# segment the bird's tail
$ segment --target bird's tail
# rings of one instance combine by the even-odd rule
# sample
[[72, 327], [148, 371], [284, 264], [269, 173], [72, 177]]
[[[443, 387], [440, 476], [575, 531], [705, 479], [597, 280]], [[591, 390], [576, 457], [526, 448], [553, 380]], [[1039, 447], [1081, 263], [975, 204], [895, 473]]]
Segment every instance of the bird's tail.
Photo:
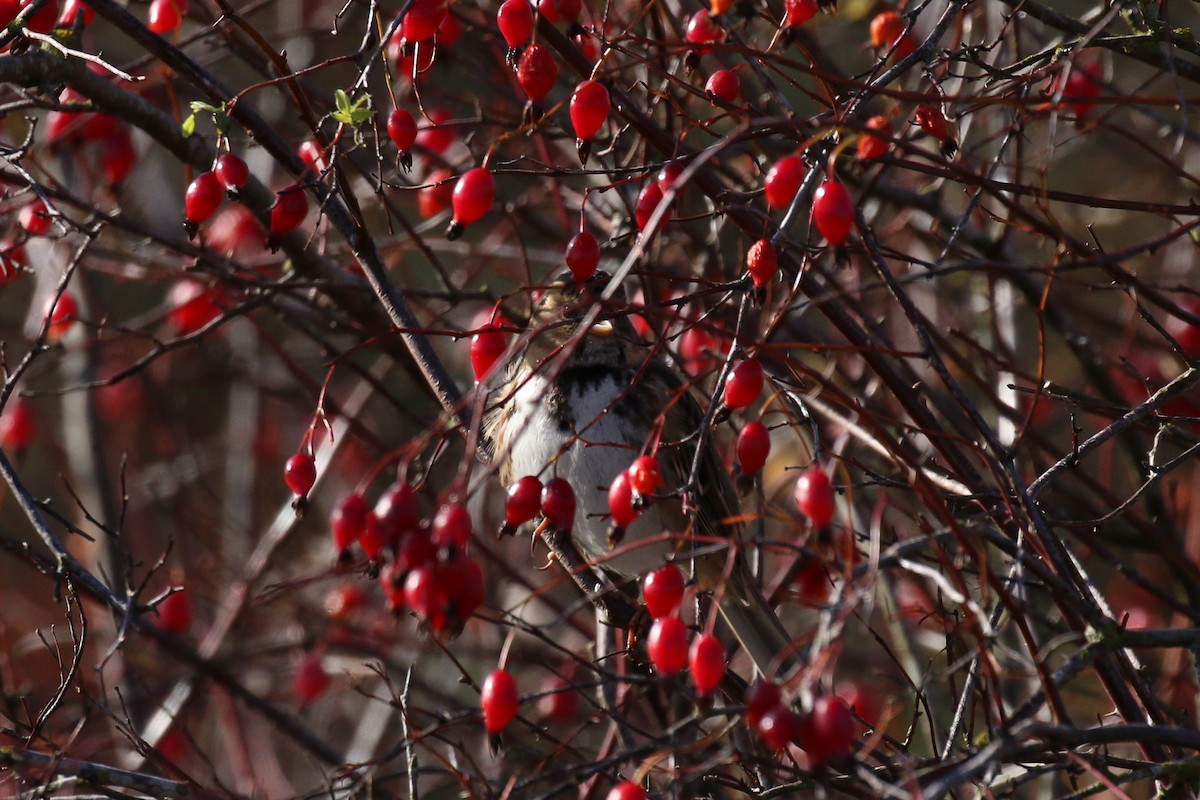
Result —
[[759, 672], [767, 676], [789, 673], [799, 662], [799, 652], [796, 644], [788, 633], [759, 588], [753, 584], [744, 570], [738, 570], [722, 585], [718, 605], [721, 616], [732, 633], [748, 654]]

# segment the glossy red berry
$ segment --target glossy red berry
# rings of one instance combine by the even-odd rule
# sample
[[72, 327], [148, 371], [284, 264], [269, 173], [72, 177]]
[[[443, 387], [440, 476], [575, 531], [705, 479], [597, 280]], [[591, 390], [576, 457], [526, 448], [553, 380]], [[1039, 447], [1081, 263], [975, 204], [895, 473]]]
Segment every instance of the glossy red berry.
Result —
[[744, 476], [752, 476], [758, 473], [765, 464], [770, 452], [771, 444], [770, 434], [766, 426], [760, 420], [754, 420], [746, 425], [739, 433], [736, 444], [737, 457], [741, 472]]
[[185, 216], [187, 225], [194, 227], [208, 220], [216, 211], [224, 196], [224, 188], [214, 173], [210, 171], [197, 176], [188, 187], [185, 197]]
[[706, 93], [715, 98], [728, 103], [734, 103], [740, 97], [740, 80], [734, 70], [722, 69], [712, 73], [706, 83], [705, 88]]
[[540, 0], [538, 5], [539, 13], [549, 21], [556, 24], [563, 23], [569, 24], [577, 23], [582, 11], [582, 5], [581, 0]]
[[783, 751], [793, 742], [799, 739], [801, 734], [802, 722], [801, 717], [785, 705], [780, 704], [775, 706], [764, 713], [757, 723], [756, 730], [760, 739], [768, 749], [777, 752]]
[[534, 519], [541, 509], [542, 482], [535, 476], [523, 476], [508, 491], [505, 506], [505, 522], [507, 526], [514, 528]]
[[669, 161], [663, 165], [656, 177], [656, 181], [664, 194], [668, 191], [675, 187], [677, 182], [684, 170], [685, 165], [679, 161]]
[[297, 665], [293, 673], [292, 688], [294, 697], [301, 703], [309, 703], [314, 701], [324, 694], [329, 688], [331, 680], [322, 663], [321, 657], [315, 653], [309, 653], [304, 656]]
[[148, 27], [152, 32], [161, 35], [170, 33], [178, 29], [187, 10], [187, 0], [152, 0], [149, 8]]
[[360, 494], [352, 493], [343, 497], [331, 514], [330, 521], [330, 528], [335, 550], [339, 553], [344, 553], [359, 539], [366, 525], [367, 516], [370, 511], [365, 500]]
[[444, 596], [445, 614], [445, 623], [441, 626], [432, 626], [436, 630], [445, 630], [451, 633], [457, 633], [483, 601], [485, 592], [485, 585], [483, 572], [480, 565], [461, 551], [448, 560], [438, 564], [437, 573], [440, 589]]
[[78, 302], [73, 294], [69, 291], [64, 291], [56, 298], [52, 296], [47, 311], [48, 324], [47, 329], [47, 337], [50, 342], [60, 342], [69, 332], [77, 320], [79, 311]]
[[686, 584], [686, 579], [682, 571], [673, 564], [668, 564], [649, 573], [643, 580], [643, 598], [648, 611], [652, 618], [658, 619], [673, 614], [681, 604]]
[[36, 199], [21, 208], [18, 214], [18, 221], [22, 229], [32, 236], [39, 236], [44, 235], [49, 231], [51, 224], [51, 218], [44, 202], [40, 199]]
[[693, 52], [699, 56], [711, 51], [711, 45], [724, 39], [725, 31], [717, 22], [713, 20], [707, 10], [701, 9], [690, 17], [685, 30], [685, 40], [693, 45]]
[[855, 220], [855, 207], [849, 192], [839, 180], [829, 178], [817, 189], [812, 206], [812, 217], [817, 228], [831, 246], [838, 247], [844, 243], [853, 229]]
[[191, 626], [193, 618], [193, 610], [189, 592], [185, 589], [181, 589], [166, 597], [157, 605], [158, 623], [161, 628], [176, 635], [186, 632]]
[[628, 471], [620, 473], [610, 484], [608, 492], [608, 501], [612, 524], [619, 528], [624, 528], [636, 520], [640, 512], [634, 505], [634, 491]]
[[447, 0], [413, 0], [401, 26], [401, 33], [404, 39], [409, 42], [418, 42], [433, 37], [437, 32], [447, 14]]
[[809, 735], [805, 737], [804, 746], [814, 763], [822, 764], [848, 756], [854, 744], [856, 723], [844, 701], [838, 696], [825, 695], [816, 699], [807, 721], [807, 731]]
[[470, 515], [465, 506], [459, 503], [449, 503], [440, 507], [434, 518], [431, 530], [432, 541], [438, 548], [465, 548], [469, 543], [472, 531], [472, 523]]
[[338, 621], [344, 620], [367, 603], [367, 595], [356, 583], [348, 583], [331, 589], [325, 596], [323, 606], [326, 614], [331, 620]]
[[401, 108], [395, 108], [390, 112], [386, 124], [386, 129], [389, 137], [401, 153], [407, 153], [415, 143], [418, 131], [416, 122], [411, 113]]
[[390, 485], [377, 500], [373, 512], [379, 527], [379, 532], [386, 543], [395, 546], [405, 534], [417, 528], [420, 522], [421, 514], [420, 500], [415, 490], [405, 480], [397, 480]]
[[610, 94], [603, 84], [593, 80], [587, 80], [577, 85], [570, 102], [570, 118], [577, 138], [581, 140], [592, 140], [605, 122], [610, 111]]
[[109, 187], [115, 188], [124, 182], [133, 169], [137, 158], [132, 137], [128, 129], [120, 127], [115, 129], [104, 140], [102, 161], [105, 179]]
[[285, 481], [289, 489], [297, 496], [306, 496], [312, 488], [316, 479], [316, 471], [315, 462], [310, 454], [303, 452], [298, 452], [289, 458], [285, 466]]
[[327, 165], [321, 145], [316, 141], [309, 139], [301, 143], [297, 150], [297, 154], [302, 161], [314, 172], [319, 174], [325, 171]]
[[470, 224], [481, 218], [490, 210], [495, 198], [495, 186], [492, 173], [484, 167], [469, 170], [461, 176], [454, 188], [452, 197], [453, 217], [452, 226], [462, 227]]
[[[487, 377], [506, 352], [508, 347], [509, 335], [495, 324], [491, 324], [478, 330], [471, 338], [469, 353], [473, 371], [476, 381], [482, 381]], [[500, 325], [506, 321], [499, 321]]]
[[652, 456], [641, 456], [633, 462], [628, 471], [633, 489], [642, 495], [651, 495], [665, 484], [658, 461]]
[[720, 683], [725, 674], [727, 665], [724, 647], [716, 636], [709, 634], [703, 634], [694, 640], [690, 649], [688, 666], [692, 682], [698, 695], [703, 696], [711, 694]]
[[214, 170], [217, 179], [226, 190], [235, 191], [243, 187], [249, 178], [249, 170], [245, 161], [235, 154], [227, 152], [218, 157]]
[[57, 24], [62, 27], [69, 27], [74, 25], [76, 17], [79, 12], [83, 12], [83, 17], [82, 21], [84, 25], [90, 24], [94, 20], [95, 12], [88, 4], [85, 0], [67, 0], [62, 4], [62, 9], [58, 17]]
[[520, 58], [517, 68], [517, 81], [530, 100], [538, 102], [547, 96], [556, 83], [558, 70], [553, 54], [547, 47], [535, 42], [525, 49]]
[[489, 735], [499, 734], [510, 724], [517, 715], [519, 708], [519, 694], [515, 679], [507, 670], [497, 669], [486, 678], [482, 687], [481, 702], [485, 728]]
[[454, 114], [450, 109], [440, 107], [429, 110], [427, 114], [428, 121], [424, 126], [419, 128], [415, 141], [416, 145], [434, 154], [443, 155], [454, 143], [456, 139], [455, 127], [449, 124], [454, 118]]
[[835, 498], [832, 484], [824, 469], [819, 465], [813, 465], [803, 471], [797, 481], [794, 492], [794, 497], [797, 507], [809, 520], [813, 527], [819, 529], [827, 527], [832, 521], [835, 510]]
[[0, 447], [11, 453], [19, 453], [25, 450], [34, 440], [37, 430], [36, 422], [30, 402], [23, 397], [13, 396], [0, 415]]
[[[1196, 325], [1180, 317], [1173, 316], [1166, 324], [1165, 329], [1176, 341], [1183, 351], [1191, 356], [1200, 358], [1200, 325]], [[1185, 298], [1176, 302], [1182, 309], [1200, 317], [1200, 298]]]
[[275, 203], [271, 209], [270, 235], [274, 238], [282, 237], [299, 227], [307, 215], [308, 211], [308, 199], [303, 187], [295, 186], [277, 192]]
[[617, 783], [606, 796], [606, 800], [647, 800], [647, 794], [640, 784], [627, 780]]
[[589, 231], [581, 231], [572, 238], [566, 248], [565, 259], [568, 267], [577, 283], [581, 283], [591, 277], [597, 270], [600, 257], [600, 248], [597, 238]]
[[522, 46], [528, 41], [532, 33], [534, 22], [533, 9], [527, 0], [506, 0], [500, 6], [497, 12], [497, 24], [508, 47], [512, 49]]
[[878, 50], [891, 51], [894, 59], [899, 60], [909, 56], [916, 48], [916, 43], [912, 37], [905, 32], [906, 24], [902, 16], [894, 10], [888, 10], [878, 14], [872, 19], [869, 30], [872, 46]]
[[389, 544], [377, 516], [373, 513], [368, 513], [364, 526], [358, 541], [364, 553], [371, 561], [376, 562], [380, 561], [384, 548]]
[[870, 133], [863, 133], [858, 142], [857, 157], [861, 160], [875, 160], [883, 156], [890, 147], [890, 140], [893, 134], [892, 128], [887, 118], [880, 115], [869, 118], [865, 124], [868, 130], [879, 131], [878, 135]]
[[170, 327], [177, 335], [184, 336], [194, 334], [225, 313], [225, 307], [220, 301], [218, 292], [193, 279], [185, 278], [173, 284], [167, 298], [167, 305], [172, 309], [168, 312], [167, 320]]
[[729, 409], [739, 409], [748, 406], [756, 400], [761, 392], [764, 381], [762, 366], [757, 359], [749, 358], [734, 366], [727, 375], [724, 385], [723, 401]]
[[449, 180], [451, 176], [447, 170], [440, 168], [430, 173], [426, 180], [427, 185], [418, 192], [418, 211], [422, 217], [429, 218], [448, 210], [451, 205], [455, 183]]
[[761, 239], [754, 243], [747, 252], [746, 261], [747, 269], [755, 286], [761, 288], [769, 284], [777, 274], [778, 268], [778, 257], [774, 246], [768, 239]]
[[685, 623], [677, 616], [672, 615], [656, 619], [647, 638], [647, 651], [654, 667], [660, 674], [669, 675], [679, 672], [688, 665], [689, 632]]
[[814, 17], [819, 9], [818, 0], [785, 0], [785, 15], [783, 23], [783, 27], [799, 27]]
[[747, 724], [751, 727], [757, 729], [759, 722], [766, 713], [773, 708], [780, 705], [782, 701], [782, 692], [779, 685], [763, 678], [759, 678], [747, 688], [744, 698], [745, 712]]
[[952, 156], [957, 149], [956, 136], [951, 124], [945, 115], [940, 102], [919, 104], [914, 113], [914, 120], [921, 130], [939, 141], [943, 154], [948, 157]]
[[787, 208], [795, 197], [804, 178], [804, 168], [803, 163], [799, 157], [794, 155], [788, 155], [776, 162], [769, 170], [764, 181], [764, 197], [771, 208], [780, 209]]
[[[639, 230], [646, 230], [652, 217], [663, 201], [664, 191], [660, 182], [656, 181], [645, 184], [640, 192], [635, 205], [635, 219]], [[673, 212], [669, 207], [664, 213], [659, 223], [660, 227], [673, 217]]]
[[1071, 68], [1063, 89], [1063, 97], [1068, 99], [1069, 104], [1075, 117], [1079, 120], [1086, 118], [1090, 113], [1095, 104], [1092, 100], [1101, 94], [1103, 89], [1099, 66], [1093, 62], [1076, 61]]
[[573, 528], [576, 510], [576, 498], [573, 489], [565, 479], [556, 477], [545, 483], [541, 496], [541, 508], [544, 515], [555, 527], [564, 532], [568, 532]]

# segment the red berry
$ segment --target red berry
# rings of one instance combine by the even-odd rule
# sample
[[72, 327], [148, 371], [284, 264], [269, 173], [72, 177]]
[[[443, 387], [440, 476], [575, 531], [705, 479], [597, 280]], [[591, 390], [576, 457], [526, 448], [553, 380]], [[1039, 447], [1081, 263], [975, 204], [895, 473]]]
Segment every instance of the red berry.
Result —
[[740, 95], [740, 80], [734, 70], [722, 69], [712, 73], [705, 85], [705, 92], [712, 96], [727, 103], [734, 103]]
[[864, 132], [858, 142], [857, 157], [861, 160], [874, 160], [883, 156], [890, 147], [890, 139], [893, 134], [891, 125], [886, 117], [878, 115], [868, 119], [865, 125], [867, 129], [879, 131], [879, 135]]
[[473, 371], [476, 381], [482, 381], [490, 373], [495, 365], [507, 351], [509, 335], [499, 328], [489, 325], [475, 332], [471, 339], [469, 353]]
[[557, 721], [568, 721], [574, 718], [578, 705], [578, 695], [570, 682], [556, 675], [545, 678], [539, 690], [544, 694], [538, 701], [538, 710], [542, 718]]
[[400, 31], [404, 39], [409, 42], [417, 42], [433, 37], [447, 14], [447, 0], [413, 0], [402, 23]]
[[780, 209], [787, 208], [795, 197], [804, 178], [804, 164], [798, 156], [790, 155], [779, 160], [770, 168], [764, 181], [764, 193], [767, 203], [771, 208]]
[[679, 341], [679, 352], [685, 369], [689, 375], [696, 376], [706, 371], [711, 367], [713, 359], [711, 352], [715, 347], [716, 343], [714, 338], [708, 331], [696, 326], [692, 326], [683, 333]]
[[[659, 181], [646, 183], [640, 192], [635, 205], [635, 218], [639, 230], [645, 230], [650, 223], [651, 218], [663, 200], [664, 191]], [[666, 224], [672, 217], [674, 212], [669, 208], [663, 215], [658, 225]]]
[[565, 260], [576, 282], [581, 283], [585, 281], [595, 273], [600, 259], [600, 247], [595, 235], [588, 231], [581, 231], [572, 238], [566, 247]]
[[[1086, 118], [1090, 113], [1095, 104], [1091, 100], [1099, 95], [1103, 89], [1100, 79], [1099, 67], [1095, 64], [1076, 61], [1071, 68], [1063, 90], [1063, 97], [1071, 100], [1070, 105], [1075, 117], [1080, 120]], [[1057, 85], [1063, 73], [1059, 73], [1055, 83]]]
[[227, 152], [219, 156], [214, 169], [217, 179], [227, 190], [235, 191], [243, 187], [249, 178], [249, 170], [245, 161], [240, 157], [232, 153]]
[[225, 308], [218, 302], [219, 294], [195, 279], [185, 278], [173, 284], [166, 301], [171, 309], [168, 313], [167, 322], [177, 335], [184, 336], [194, 334], [219, 317], [225, 312]]
[[36, 199], [21, 208], [18, 214], [18, 221], [22, 229], [32, 236], [39, 236], [44, 235], [49, 231], [51, 224], [51, 218], [44, 202], [40, 199]]
[[67, 334], [73, 326], [78, 317], [78, 303], [74, 295], [70, 291], [65, 291], [56, 298], [51, 297], [47, 315], [49, 322], [47, 329], [47, 337], [50, 342], [60, 342]]
[[314, 172], [319, 174], [325, 171], [327, 165], [324, 157], [324, 153], [320, 144], [315, 141], [310, 139], [301, 143], [297, 150], [297, 154], [302, 161]]
[[574, 525], [576, 509], [576, 500], [574, 491], [566, 479], [555, 477], [545, 484], [541, 494], [541, 507], [543, 515], [557, 528], [563, 532], [570, 532]]
[[855, 206], [849, 193], [841, 182], [831, 178], [826, 180], [816, 191], [812, 208], [812, 216], [817, 228], [831, 246], [838, 247], [845, 242], [854, 226], [855, 218]]
[[508, 491], [505, 507], [506, 525], [514, 528], [531, 520], [540, 512], [541, 504], [542, 482], [535, 476], [523, 476]]
[[700, 55], [710, 52], [712, 48], [706, 46], [723, 40], [725, 33], [724, 29], [712, 19], [708, 11], [701, 9], [690, 17], [685, 32], [685, 40], [694, 45], [693, 52]]
[[[1165, 329], [1176, 341], [1184, 352], [1194, 357], [1200, 357], [1200, 327], [1180, 317], [1172, 317], [1166, 324]], [[1200, 316], [1200, 298], [1186, 298], [1176, 302], [1181, 308], [1194, 314]]]
[[459, 503], [450, 503], [440, 507], [432, 523], [431, 535], [433, 543], [440, 548], [465, 548], [469, 543], [472, 531], [472, 522], [469, 513], [465, 507]]
[[612, 523], [619, 528], [623, 528], [635, 521], [640, 514], [639, 510], [634, 507], [633, 498], [634, 490], [627, 470], [619, 474], [610, 485], [608, 493], [608, 502]]
[[533, 102], [540, 102], [556, 84], [558, 68], [551, 51], [543, 45], [534, 42], [523, 52], [517, 66], [517, 82]]
[[178, 29], [187, 10], [187, 0], [152, 0], [149, 10], [148, 26], [151, 31], [160, 35], [168, 34]]
[[702, 634], [693, 642], [689, 654], [689, 670], [693, 684], [701, 697], [711, 694], [723, 679], [727, 665], [724, 646], [713, 634]]
[[647, 794], [640, 784], [626, 780], [615, 785], [606, 796], [606, 800], [646, 800]]
[[646, 789], [642, 788], [640, 783], [635, 783], [631, 781], [622, 781], [608, 791], [605, 800], [646, 800]]
[[102, 162], [106, 183], [112, 188], [119, 186], [130, 174], [135, 164], [137, 156], [133, 143], [132, 137], [128, 129], [122, 127], [116, 129], [104, 139]]
[[587, 80], [577, 85], [570, 102], [570, 117], [577, 138], [581, 140], [591, 140], [605, 123], [610, 110], [610, 96], [604, 85], [593, 80]]
[[818, 764], [823, 764], [849, 755], [854, 743], [856, 722], [841, 697], [826, 695], [816, 699], [808, 719], [807, 732], [811, 734], [805, 737], [805, 748], [814, 762]]
[[303, 187], [295, 186], [277, 192], [276, 199], [271, 211], [270, 235], [276, 239], [298, 228], [308, 214], [308, 199]]
[[746, 720], [748, 725], [756, 729], [761, 719], [767, 712], [781, 703], [782, 699], [782, 693], [778, 684], [760, 677], [746, 689], [744, 699]]
[[292, 690], [295, 697], [300, 703], [309, 703], [317, 699], [327, 691], [331, 683], [330, 678], [323, 666], [320, 656], [315, 653], [309, 653], [298, 663], [293, 674]]
[[453, 225], [466, 226], [483, 217], [490, 209], [495, 198], [495, 185], [491, 171], [481, 167], [469, 170], [460, 177], [453, 191], [452, 202], [454, 214]]
[[185, 197], [185, 214], [187, 225], [196, 226], [210, 218], [216, 211], [224, 196], [224, 188], [214, 173], [210, 171], [197, 176], [188, 187]]
[[485, 729], [489, 735], [495, 735], [503, 731], [516, 716], [519, 709], [519, 694], [515, 679], [507, 670], [497, 669], [486, 678], [482, 688], [481, 699], [481, 708], [483, 713]]
[[746, 425], [739, 433], [736, 444], [736, 450], [738, 462], [743, 475], [752, 476], [758, 473], [764, 465], [770, 452], [771, 442], [769, 431], [765, 425], [759, 420], [754, 420]]
[[94, 19], [96, 12], [88, 4], [85, 0], [66, 0], [58, 17], [57, 24], [62, 27], [68, 27], [73, 26], [78, 12], [83, 11], [83, 24], [86, 25], [91, 23]]
[[818, 0], [785, 0], [785, 15], [783, 23], [783, 27], [799, 27], [815, 16], [818, 10]]
[[684, 170], [684, 164], [678, 161], [670, 161], [663, 165], [656, 177], [656, 181], [664, 194], [672, 188], [673, 188]]
[[793, 582], [802, 605], [813, 608], [823, 607], [828, 601], [833, 588], [830, 578], [821, 562], [815, 558], [810, 558], [805, 560]]
[[945, 115], [940, 102], [920, 104], [914, 112], [914, 121], [925, 133], [940, 141], [942, 151], [947, 157], [952, 156], [957, 148], [955, 134], [948, 119]]
[[438, 46], [448, 48], [453, 46], [456, 41], [460, 38], [462, 31], [462, 27], [457, 17], [447, 9], [447, 13], [438, 27], [436, 33], [436, 39]]
[[437, 623], [444, 615], [444, 602], [438, 588], [438, 577], [435, 563], [427, 563], [410, 570], [406, 576], [403, 594], [403, 602], [425, 623]]
[[776, 275], [778, 268], [778, 260], [776, 250], [770, 240], [762, 239], [756, 242], [749, 248], [746, 258], [747, 269], [755, 286], [761, 288], [767, 285]]
[[355, 492], [347, 495], [340, 501], [331, 514], [330, 527], [335, 548], [339, 554], [347, 551], [360, 537], [366, 525], [367, 516], [370, 511], [364, 498]]
[[456, 136], [454, 127], [447, 124], [455, 118], [453, 112], [446, 108], [432, 108], [427, 114], [428, 122], [418, 130], [415, 144], [434, 154], [442, 155], [454, 144]]
[[207, 223], [202, 237], [206, 245], [223, 256], [241, 259], [261, 254], [263, 250], [264, 230], [252, 212], [242, 204], [227, 207], [219, 212]]
[[[50, 33], [53, 29], [59, 16], [59, 8], [57, 0], [51, 0], [39, 8], [33, 15], [27, 18], [26, 23], [30, 30], [40, 33]], [[32, 4], [33, 0], [20, 0], [16, 2], [9, 0], [4, 11], [0, 15], [0, 21], [6, 25], [12, 21], [19, 13]]]
[[412, 115], [407, 110], [400, 108], [395, 108], [389, 114], [386, 124], [387, 134], [401, 153], [406, 153], [411, 149], [416, 140], [417, 132], [417, 125]]
[[902, 16], [894, 10], [878, 13], [872, 20], [869, 28], [872, 46], [879, 50], [891, 50], [894, 59], [899, 60], [909, 56], [916, 48], [916, 44], [912, 37], [905, 32], [906, 24]]
[[404, 534], [417, 528], [421, 517], [420, 502], [416, 492], [404, 480], [397, 480], [390, 485], [377, 500], [373, 512], [379, 527], [379, 533], [387, 544], [395, 546]]
[[185, 632], [191, 627], [193, 616], [192, 604], [190, 599], [190, 595], [186, 589], [181, 589], [168, 596], [157, 605], [158, 625], [164, 630], [177, 635]]
[[314, 460], [310, 454], [299, 452], [289, 458], [285, 466], [285, 481], [290, 490], [297, 496], [306, 496], [312, 488], [316, 479], [316, 469]]
[[780, 704], [775, 706], [762, 715], [757, 724], [756, 729], [760, 740], [771, 750], [777, 752], [783, 751], [790, 744], [800, 738], [802, 725], [801, 717], [785, 705]]
[[394, 562], [399, 570], [407, 571], [434, 561], [437, 555], [437, 550], [433, 543], [429, 530], [425, 527], [411, 527], [402, 531], [395, 546], [395, 553]]
[[574, 23], [578, 21], [582, 10], [581, 0], [540, 0], [538, 7], [540, 14], [552, 23]]
[[357, 584], [347, 583], [330, 590], [325, 597], [323, 605], [326, 613], [331, 620], [338, 621], [346, 619], [349, 615], [363, 606], [367, 600], [367, 596]]
[[509, 49], [513, 49], [525, 44], [530, 38], [534, 23], [533, 9], [527, 0], [506, 0], [500, 6], [497, 12], [497, 24]]
[[641, 495], [651, 495], [665, 484], [658, 462], [653, 456], [642, 456], [635, 460], [628, 471], [633, 488]]
[[13, 396], [0, 415], [0, 447], [7, 451], [19, 453], [28, 447], [35, 437], [37, 430], [36, 423], [30, 402], [24, 398]]
[[427, 185], [418, 192], [418, 210], [421, 216], [425, 218], [433, 217], [450, 208], [455, 184], [449, 180], [450, 174], [447, 170], [439, 168], [433, 171], [426, 180]]
[[444, 598], [445, 622], [443, 626], [433, 625], [434, 630], [446, 630], [453, 633], [458, 631], [484, 600], [485, 584], [482, 568], [472, 559], [460, 552], [448, 560], [437, 565], [437, 579]]
[[832, 484], [824, 469], [818, 465], [813, 465], [804, 471], [798, 478], [794, 492], [794, 497], [797, 507], [809, 520], [813, 527], [819, 529], [827, 527], [832, 521], [835, 510], [835, 499]]
[[647, 651], [656, 670], [663, 675], [669, 675], [679, 672], [688, 664], [689, 632], [685, 623], [677, 616], [665, 616], [655, 620], [647, 638]]
[[762, 367], [757, 359], [749, 358], [733, 367], [725, 379], [723, 397], [725, 405], [731, 409], [739, 409], [748, 406], [757, 399], [762, 389], [764, 381]]
[[388, 543], [377, 517], [374, 513], [368, 513], [365, 522], [363, 529], [359, 537], [359, 544], [366, 556], [373, 562], [379, 561], [384, 548]]
[[672, 564], [668, 564], [649, 573], [643, 581], [643, 596], [646, 607], [652, 618], [658, 619], [674, 613], [681, 603], [686, 585], [686, 579], [680, 568]]

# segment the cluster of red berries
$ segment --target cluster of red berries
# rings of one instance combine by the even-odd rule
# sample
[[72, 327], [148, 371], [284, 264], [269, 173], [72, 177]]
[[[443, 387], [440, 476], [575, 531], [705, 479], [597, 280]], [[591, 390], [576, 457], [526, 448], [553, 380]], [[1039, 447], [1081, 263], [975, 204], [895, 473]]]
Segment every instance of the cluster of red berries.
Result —
[[704, 632], [693, 638], [690, 630], [678, 614], [686, 586], [685, 576], [677, 566], [668, 564], [648, 574], [643, 581], [642, 591], [646, 609], [654, 620], [646, 642], [647, 652], [657, 672], [664, 675], [674, 675], [687, 668], [691, 682], [698, 696], [703, 697], [711, 695], [725, 676], [727, 661], [724, 646], [711, 632]]
[[657, 460], [651, 456], [642, 456], [635, 460], [631, 466], [619, 474], [609, 486], [608, 499], [611, 518], [614, 529], [612, 537], [615, 542], [620, 540], [620, 531], [636, 520], [653, 494], [665, 484]]
[[798, 713], [784, 701], [782, 689], [777, 683], [760, 679], [747, 688], [745, 699], [745, 719], [764, 745], [774, 751], [782, 751], [793, 744], [806, 751], [813, 767], [835, 765], [851, 755], [856, 735], [856, 723], [845, 701], [836, 695], [822, 695], [814, 701], [812, 709], [805, 713]]
[[[188, 187], [185, 196], [185, 229], [190, 237], [194, 237], [200, 225], [214, 216], [227, 192], [232, 197], [236, 197], [249, 178], [249, 170], [243, 159], [232, 153], [223, 153], [217, 159], [213, 169], [197, 176]], [[266, 243], [272, 249], [277, 248], [281, 238], [301, 225], [308, 213], [309, 207], [307, 195], [302, 185], [296, 184], [278, 191], [271, 209], [271, 221]]]

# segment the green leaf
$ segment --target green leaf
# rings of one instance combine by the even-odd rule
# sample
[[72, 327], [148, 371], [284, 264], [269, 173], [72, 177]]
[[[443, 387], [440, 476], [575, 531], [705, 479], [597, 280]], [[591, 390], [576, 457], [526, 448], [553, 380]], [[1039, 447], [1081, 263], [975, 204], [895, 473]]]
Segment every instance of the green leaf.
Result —
[[195, 114], [192, 114], [183, 120], [181, 127], [182, 134], [185, 138], [193, 135], [195, 131]]
[[347, 125], [356, 126], [370, 119], [371, 113], [369, 102], [369, 95], [363, 95], [352, 102], [345, 90], [337, 89], [335, 93], [335, 101], [338, 110], [333, 113], [332, 117], [337, 121]]
[[208, 112], [218, 112], [218, 108], [202, 101], [191, 101], [190, 106], [193, 113]]

